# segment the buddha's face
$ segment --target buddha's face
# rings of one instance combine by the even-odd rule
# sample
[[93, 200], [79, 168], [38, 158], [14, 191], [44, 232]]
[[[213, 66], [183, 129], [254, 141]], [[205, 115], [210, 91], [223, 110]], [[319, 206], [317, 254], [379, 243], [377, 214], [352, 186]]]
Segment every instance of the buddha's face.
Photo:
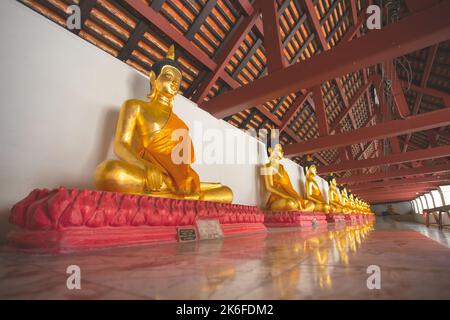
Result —
[[307, 171], [309, 172], [307, 173], [313, 176], [315, 176], [317, 173], [317, 169], [315, 165], [311, 165], [312, 166], [309, 166]]
[[335, 187], [336, 187], [337, 183], [335, 178], [333, 178], [332, 180], [331, 178], [330, 185], [330, 186]]
[[173, 98], [177, 94], [179, 90], [182, 77], [181, 72], [177, 68], [167, 65], [162, 68], [160, 73], [156, 79], [154, 84], [157, 92], [158, 93], [168, 98]]
[[270, 159], [274, 161], [279, 162], [283, 157], [283, 152], [282, 148], [280, 144], [276, 144], [272, 150], [271, 149], [270, 155]]

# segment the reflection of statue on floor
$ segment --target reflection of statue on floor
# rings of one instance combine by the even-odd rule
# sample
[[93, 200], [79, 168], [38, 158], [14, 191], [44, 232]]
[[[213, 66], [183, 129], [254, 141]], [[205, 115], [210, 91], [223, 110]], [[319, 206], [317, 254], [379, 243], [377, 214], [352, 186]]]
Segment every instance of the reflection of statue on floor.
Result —
[[[187, 125], [173, 112], [173, 100], [179, 90], [182, 76], [178, 63], [174, 59], [174, 49], [172, 45], [166, 57], [153, 65], [150, 74], [151, 92], [149, 96], [150, 101], [145, 101], [134, 99], [126, 101], [121, 108], [114, 143], [114, 151], [120, 160], [109, 160], [102, 163], [96, 168], [95, 181], [96, 187], [101, 190], [137, 194], [145, 194], [169, 198], [203, 200], [226, 202], [232, 202], [232, 192], [229, 188], [218, 183], [201, 183], [197, 173], [192, 169], [191, 165], [194, 161], [194, 151], [192, 142], [189, 136]], [[174, 161], [174, 155], [178, 155], [184, 161]], [[177, 132], [180, 136], [174, 139]]]

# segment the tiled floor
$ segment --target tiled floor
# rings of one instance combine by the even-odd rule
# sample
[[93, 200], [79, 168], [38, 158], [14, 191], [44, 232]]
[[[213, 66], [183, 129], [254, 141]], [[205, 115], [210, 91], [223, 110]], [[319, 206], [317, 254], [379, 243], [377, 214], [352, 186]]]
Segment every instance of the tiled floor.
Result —
[[[250, 236], [229, 238], [222, 241], [207, 241], [196, 243], [155, 245], [112, 249], [55, 256], [19, 254], [5, 248], [0, 253], [0, 298], [13, 299], [29, 298], [34, 299], [276, 299], [411, 299], [415, 298], [436, 299], [450, 299], [450, 255], [448, 231], [443, 232], [417, 224], [387, 221], [379, 221], [374, 225], [334, 226], [313, 230], [283, 229], [271, 230], [266, 234], [255, 234]], [[81, 269], [81, 290], [68, 290], [66, 286], [66, 268], [70, 265], [78, 265]], [[381, 289], [368, 290], [367, 285], [367, 268], [371, 265], [379, 266], [381, 271]]]

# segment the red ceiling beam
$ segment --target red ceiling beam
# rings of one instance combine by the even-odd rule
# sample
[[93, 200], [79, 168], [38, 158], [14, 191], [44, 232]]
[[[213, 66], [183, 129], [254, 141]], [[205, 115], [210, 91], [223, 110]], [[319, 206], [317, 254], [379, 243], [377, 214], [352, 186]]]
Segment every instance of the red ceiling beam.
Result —
[[[426, 87], [435, 57], [437, 52], [438, 46], [438, 44], [435, 45], [429, 48], [429, 53], [428, 51], [427, 59], [421, 81], [421, 85], [422, 87]], [[413, 109], [413, 114], [417, 114], [419, 112], [421, 103], [423, 96], [423, 94], [419, 92], [419, 93], [416, 97], [415, 103]], [[411, 134], [408, 134], [405, 141], [406, 142], [403, 147], [403, 152], [407, 152], [406, 151], [408, 147], [407, 141], [408, 143], [411, 137]]]
[[316, 11], [313, 3], [312, 0], [304, 0], [306, 10], [308, 14], [313, 25], [314, 31], [324, 51], [328, 50], [329, 46], [326, 40], [319, 21], [318, 15]]
[[336, 165], [332, 165], [324, 167], [322, 166], [318, 167], [318, 173], [321, 174], [332, 173], [346, 171], [370, 167], [397, 164], [405, 162], [418, 161], [438, 158], [450, 156], [450, 145], [445, 146], [441, 146], [427, 149], [423, 149], [402, 153], [391, 154], [383, 157], [361, 160], [344, 161]]
[[395, 154], [400, 153], [401, 151], [400, 143], [399, 142], [398, 137], [390, 137], [389, 140], [391, 148], [392, 153]]
[[450, 107], [450, 95], [444, 92], [431, 88], [419, 86], [411, 83], [409, 86], [405, 81], [403, 84], [404, 89], [409, 87], [412, 91], [413, 90], [417, 92], [442, 99], [445, 107]]
[[[253, 5], [247, 0], [237, 0], [238, 3], [241, 7], [246, 15], [249, 16], [253, 14], [255, 9]], [[261, 34], [262, 35], [264, 35], [264, 33], [261, 19], [258, 19], [255, 24], [256, 26], [256, 27]]]
[[377, 204], [387, 203], [398, 202], [411, 201], [413, 200], [418, 196], [414, 193], [399, 193], [401, 194], [389, 195], [391, 196], [385, 195], [375, 195], [371, 197], [366, 196], [365, 198], [364, 196], [364, 200], [368, 202], [372, 205]]
[[253, 14], [245, 18], [241, 23], [238, 28], [232, 36], [229, 41], [226, 48], [218, 59], [217, 65], [213, 72], [212, 72], [204, 79], [194, 95], [193, 100], [198, 103], [201, 103], [207, 95], [213, 86], [222, 74], [226, 73], [225, 68], [229, 61], [241, 44], [244, 39], [253, 27], [256, 21], [259, 17], [259, 11], [254, 10]]
[[390, 188], [362, 189], [355, 189], [351, 188], [351, 191], [359, 194], [378, 193], [387, 193], [391, 192], [395, 193], [397, 191], [411, 191], [424, 190], [429, 188], [433, 188], [444, 184], [446, 180], [441, 181], [429, 182], [417, 184], [401, 185], [395, 185], [388, 187]]
[[263, 21], [264, 39], [264, 47], [266, 52], [268, 72], [271, 73], [278, 70], [282, 69], [284, 66], [284, 58], [283, 51], [281, 45], [280, 31], [279, 20], [277, 10], [277, 5], [275, 0], [257, 0], [257, 3], [261, 9], [262, 17]]
[[423, 131], [444, 126], [450, 125], [450, 109], [446, 108], [409, 117], [408, 119], [402, 120], [393, 120], [381, 123], [374, 126], [360, 128], [352, 131], [318, 138], [313, 140], [292, 144], [285, 146], [285, 155], [292, 157], [329, 149], [335, 149], [342, 146], [355, 144], [366, 141], [382, 139], [414, 132]]
[[403, 92], [400, 80], [399, 80], [395, 65], [394, 66], [394, 61], [390, 59], [384, 63], [386, 76], [391, 80], [392, 87], [391, 88], [393, 98], [397, 111], [400, 117], [404, 119], [411, 114], [409, 107]]
[[341, 121], [345, 118], [356, 104], [363, 94], [365, 94], [370, 87], [372, 83], [373, 82], [369, 81], [360, 88], [358, 90], [354, 95], [353, 97], [347, 105], [346, 109], [342, 111], [334, 121], [331, 127], [331, 132], [335, 131], [339, 125]]
[[315, 111], [317, 120], [319, 136], [326, 136], [329, 134], [329, 130], [326, 112], [325, 105], [323, 101], [323, 99], [321, 89], [321, 85], [316, 85], [316, 86], [312, 88], [312, 95], [315, 106]]
[[310, 92], [309, 92], [305, 94], [297, 95], [297, 96], [292, 104], [285, 113], [282, 118], [279, 127], [280, 132], [284, 131], [287, 126], [289, 123], [293, 118], [299, 109], [304, 103], [308, 98], [310, 96]]
[[216, 68], [216, 64], [209, 56], [190, 41], [179, 32], [163, 15], [154, 10], [154, 9], [144, 2], [139, 0], [125, 0], [126, 3], [144, 17], [163, 33], [169, 37], [173, 41], [192, 55], [196, 59], [200, 62], [210, 70], [214, 70]]
[[450, 34], [450, 21], [447, 14], [450, 10], [450, 0], [421, 12], [404, 18], [379, 30], [372, 30], [366, 36], [355, 39], [341, 46], [337, 46], [312, 58], [300, 62], [262, 78], [258, 79], [243, 87], [226, 92], [215, 98], [203, 103], [202, 107], [209, 112], [218, 117], [224, 117], [260, 104], [305, 88], [310, 88], [321, 83], [325, 80], [331, 79], [385, 61], [448, 39]]
[[417, 178], [408, 178], [397, 180], [390, 180], [379, 182], [370, 182], [356, 185], [352, 185], [351, 190], [355, 192], [358, 190], [362, 190], [382, 188], [389, 188], [393, 186], [411, 185], [416, 184], [435, 182], [442, 182], [443, 184], [450, 180], [450, 176], [441, 176], [433, 176]]
[[337, 178], [337, 182], [341, 184], [349, 184], [358, 183], [376, 180], [387, 179], [392, 179], [396, 178], [412, 176], [428, 174], [437, 173], [441, 173], [450, 172], [450, 164], [440, 164], [442, 165], [425, 166], [409, 169], [404, 169], [396, 170], [385, 172], [380, 172], [375, 174], [369, 175], [356, 175], [348, 177]]

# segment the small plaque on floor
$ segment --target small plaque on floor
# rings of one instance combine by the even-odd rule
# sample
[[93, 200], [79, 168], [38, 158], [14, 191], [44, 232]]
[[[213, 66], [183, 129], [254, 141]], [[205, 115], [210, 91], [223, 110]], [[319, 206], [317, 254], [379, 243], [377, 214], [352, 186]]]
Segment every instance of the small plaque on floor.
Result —
[[177, 228], [178, 241], [181, 242], [185, 242], [196, 241], [197, 239], [197, 232], [195, 228], [196, 227], [181, 227]]
[[223, 238], [224, 236], [222, 228], [218, 219], [197, 219], [196, 222], [197, 227], [199, 234], [200, 240], [211, 239], [216, 239]]

